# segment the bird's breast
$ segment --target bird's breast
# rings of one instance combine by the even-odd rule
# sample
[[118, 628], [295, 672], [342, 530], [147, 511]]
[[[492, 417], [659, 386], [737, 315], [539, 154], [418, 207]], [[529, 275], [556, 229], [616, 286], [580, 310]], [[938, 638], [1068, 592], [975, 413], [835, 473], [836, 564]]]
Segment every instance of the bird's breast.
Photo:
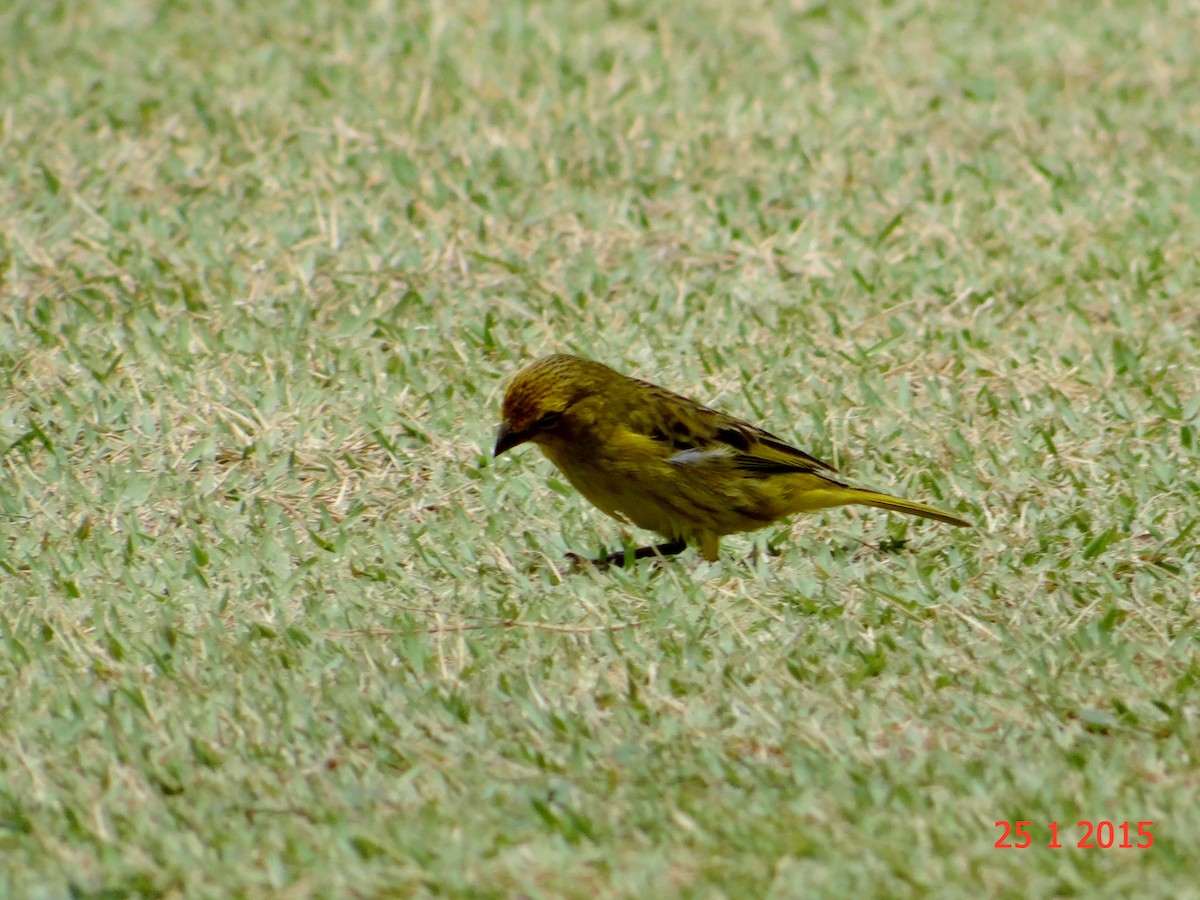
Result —
[[590, 502], [607, 515], [624, 522], [672, 537], [680, 536], [682, 532], [679, 516], [657, 469], [663, 461], [614, 452], [611, 447], [581, 441], [542, 443], [542, 450], [572, 485]]

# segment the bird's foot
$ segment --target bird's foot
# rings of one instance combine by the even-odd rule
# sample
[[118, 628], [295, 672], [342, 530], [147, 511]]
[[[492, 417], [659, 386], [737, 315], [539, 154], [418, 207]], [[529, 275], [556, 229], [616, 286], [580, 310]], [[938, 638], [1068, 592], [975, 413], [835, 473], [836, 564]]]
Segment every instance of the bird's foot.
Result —
[[583, 557], [573, 553], [567, 553], [567, 559], [575, 566], [592, 565], [600, 567], [615, 566], [624, 567], [628, 558], [632, 561], [650, 558], [661, 558], [678, 554], [687, 548], [686, 540], [677, 540], [655, 545], [637, 548], [630, 555], [624, 550], [616, 551], [594, 559]]

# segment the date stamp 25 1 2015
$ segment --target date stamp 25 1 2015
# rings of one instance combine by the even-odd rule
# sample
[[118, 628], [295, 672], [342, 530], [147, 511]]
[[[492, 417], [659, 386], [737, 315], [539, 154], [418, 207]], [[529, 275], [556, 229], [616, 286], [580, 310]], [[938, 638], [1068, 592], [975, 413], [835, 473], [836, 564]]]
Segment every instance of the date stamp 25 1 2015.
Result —
[[[1068, 844], [1060, 842], [1060, 827], [1058, 822], [1050, 822], [1046, 827], [1049, 834], [1049, 842], [1044, 846], [1055, 850], [1069, 845], [1079, 849], [1148, 849], [1153, 845], [1154, 839], [1151, 829], [1156, 824], [1152, 821], [1122, 822], [1079, 820], [1075, 826], [1078, 832], [1066, 833], [1069, 826], [1064, 827], [1061, 836]], [[995, 827], [1003, 831], [994, 846], [1000, 849], [1027, 849], [1033, 845], [1034, 837], [1030, 830], [1032, 822], [1027, 820], [1005, 821], [995, 821]]]

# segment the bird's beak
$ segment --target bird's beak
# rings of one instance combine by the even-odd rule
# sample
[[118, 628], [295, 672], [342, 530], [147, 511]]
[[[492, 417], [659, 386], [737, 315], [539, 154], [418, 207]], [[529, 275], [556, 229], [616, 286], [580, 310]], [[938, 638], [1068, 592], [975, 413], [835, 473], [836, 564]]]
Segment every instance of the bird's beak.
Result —
[[515, 430], [506, 422], [502, 422], [498, 429], [493, 456], [496, 457], [525, 442], [529, 439], [529, 435]]

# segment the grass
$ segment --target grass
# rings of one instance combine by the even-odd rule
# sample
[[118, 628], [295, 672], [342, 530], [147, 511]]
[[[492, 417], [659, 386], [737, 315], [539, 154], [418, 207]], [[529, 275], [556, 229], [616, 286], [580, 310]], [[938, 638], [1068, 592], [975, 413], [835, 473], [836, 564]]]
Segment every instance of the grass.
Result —
[[[0, 203], [0, 893], [9, 896], [965, 896], [1196, 896], [1199, 455], [1199, 73], [1193, 17], [1173, 4], [573, 4], [51, 3], [17, 0], [0, 11]], [[841, 467], [853, 481], [937, 503], [979, 523], [971, 532], [871, 512], [837, 510], [724, 544], [724, 556], [568, 575], [562, 556], [618, 547], [621, 529], [584, 504], [532, 449], [489, 459], [505, 376], [556, 349], [584, 353], [762, 423]], [[1083, 820], [1154, 821], [1151, 849], [1076, 849]], [[1032, 822], [1032, 849], [997, 849], [998, 820]], [[1048, 849], [1050, 821], [1060, 823], [1064, 849]]]

